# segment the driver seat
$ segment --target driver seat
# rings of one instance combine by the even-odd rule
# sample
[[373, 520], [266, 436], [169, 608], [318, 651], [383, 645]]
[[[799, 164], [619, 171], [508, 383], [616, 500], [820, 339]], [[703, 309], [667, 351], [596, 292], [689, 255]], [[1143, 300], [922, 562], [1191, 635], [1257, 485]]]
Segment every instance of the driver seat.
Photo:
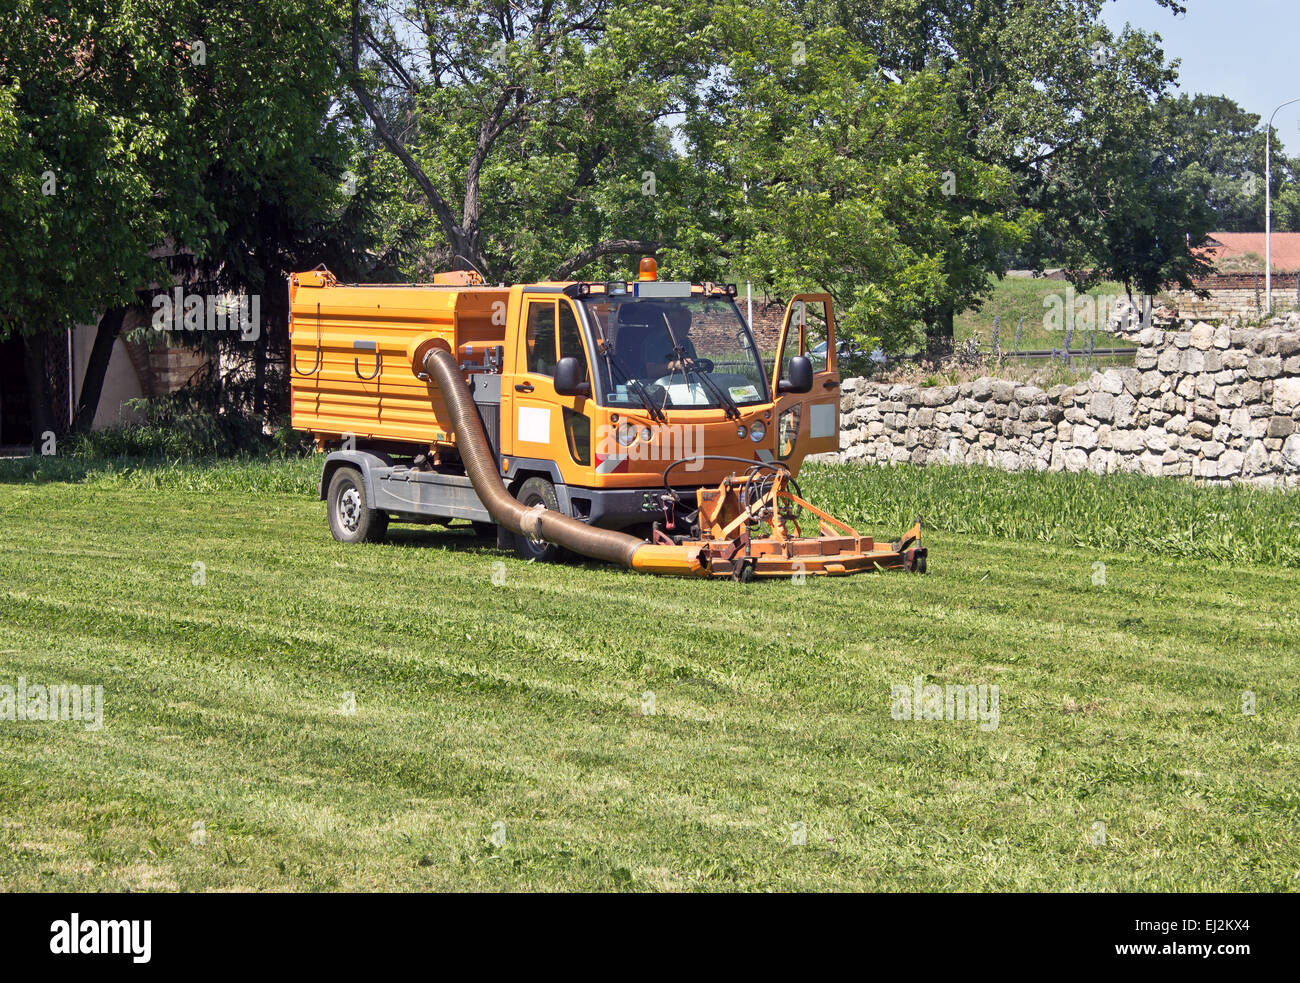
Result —
[[663, 315], [670, 312], [662, 305], [641, 302], [625, 305], [620, 309], [619, 326], [616, 349], [633, 376], [644, 379], [650, 377], [649, 364], [653, 362], [660, 363], [671, 357], [672, 347], [671, 339], [663, 323]]

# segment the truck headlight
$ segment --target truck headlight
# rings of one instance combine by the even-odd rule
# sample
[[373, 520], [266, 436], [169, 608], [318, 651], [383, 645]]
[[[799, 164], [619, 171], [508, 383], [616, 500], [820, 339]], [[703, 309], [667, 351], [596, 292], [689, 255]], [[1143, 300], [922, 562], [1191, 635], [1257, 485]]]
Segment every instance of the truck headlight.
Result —
[[638, 427], [625, 421], [620, 423], [616, 431], [616, 438], [619, 445], [624, 446], [629, 446], [637, 439], [638, 433]]
[[745, 425], [742, 424], [737, 426], [737, 437], [740, 439], [744, 439], [747, 434], [747, 429]]
[[753, 442], [758, 443], [762, 441], [766, 435], [766, 425], [761, 421], [754, 421], [750, 428], [750, 438]]

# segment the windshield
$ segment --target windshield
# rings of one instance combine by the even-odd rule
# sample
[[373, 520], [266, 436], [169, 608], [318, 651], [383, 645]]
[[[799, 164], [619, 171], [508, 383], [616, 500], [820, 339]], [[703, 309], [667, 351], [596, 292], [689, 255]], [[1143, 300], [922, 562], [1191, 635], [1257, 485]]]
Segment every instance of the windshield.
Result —
[[752, 336], [734, 303], [728, 298], [708, 298], [696, 295], [678, 299], [638, 299], [634, 297], [591, 297], [584, 302], [598, 335], [612, 343], [613, 356], [594, 359], [607, 406], [643, 406], [645, 395], [659, 409], [736, 407], [767, 402], [768, 387]]

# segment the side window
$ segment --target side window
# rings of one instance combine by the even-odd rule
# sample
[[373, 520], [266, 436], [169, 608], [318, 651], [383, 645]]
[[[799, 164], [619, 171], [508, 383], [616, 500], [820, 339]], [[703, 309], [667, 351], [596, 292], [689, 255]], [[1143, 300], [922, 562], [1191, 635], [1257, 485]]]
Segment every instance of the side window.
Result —
[[556, 309], [554, 302], [529, 302], [526, 333], [527, 367], [529, 372], [547, 376], [553, 376], [556, 362], [556, 327], [555, 323]]
[[810, 359], [815, 372], [823, 372], [831, 366], [831, 354], [828, 350], [828, 334], [826, 308], [824, 303], [811, 302], [806, 305], [804, 339], [805, 353]]
[[584, 376], [586, 367], [586, 358], [582, 343], [580, 330], [572, 308], [566, 301], [559, 301], [559, 357], [576, 357], [584, 368]]
[[786, 330], [785, 345], [782, 355], [782, 378], [788, 371], [790, 360], [797, 355], [804, 355], [810, 359], [814, 371], [819, 373], [835, 366], [834, 352], [828, 351], [828, 315], [825, 303], [817, 301], [796, 301], [791, 312], [791, 318]]
[[[588, 366], [579, 326], [572, 308], [568, 302], [561, 299], [558, 303], [558, 332], [559, 358], [573, 357], [578, 359], [583, 369], [583, 378], [589, 377]], [[563, 410], [564, 428], [572, 459], [579, 465], [589, 466], [591, 462], [591, 422], [589, 417], [566, 406]]]
[[783, 378], [787, 375], [791, 359], [796, 356], [804, 353], [804, 326], [806, 319], [806, 305], [804, 301], [795, 301], [789, 321], [787, 325], [782, 354], [781, 377]]
[[803, 404], [796, 402], [779, 416], [777, 431], [778, 456], [781, 460], [785, 460], [793, 454], [798, 436], [801, 419]]
[[591, 422], [589, 417], [566, 406], [562, 408], [565, 433], [571, 456], [575, 463], [586, 466], [591, 464]]

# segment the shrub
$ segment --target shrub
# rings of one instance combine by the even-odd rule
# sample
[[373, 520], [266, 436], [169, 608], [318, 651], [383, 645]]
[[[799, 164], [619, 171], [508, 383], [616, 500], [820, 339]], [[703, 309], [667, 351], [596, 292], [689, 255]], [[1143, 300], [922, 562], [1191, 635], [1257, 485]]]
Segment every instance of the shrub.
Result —
[[274, 454], [297, 457], [311, 449], [310, 437], [303, 433], [284, 426], [268, 434], [261, 417], [225, 407], [203, 386], [188, 386], [166, 396], [131, 400], [128, 405], [144, 418], [138, 423], [125, 423], [68, 438], [69, 450], [74, 456], [90, 458], [112, 458], [119, 457], [189, 459]]

